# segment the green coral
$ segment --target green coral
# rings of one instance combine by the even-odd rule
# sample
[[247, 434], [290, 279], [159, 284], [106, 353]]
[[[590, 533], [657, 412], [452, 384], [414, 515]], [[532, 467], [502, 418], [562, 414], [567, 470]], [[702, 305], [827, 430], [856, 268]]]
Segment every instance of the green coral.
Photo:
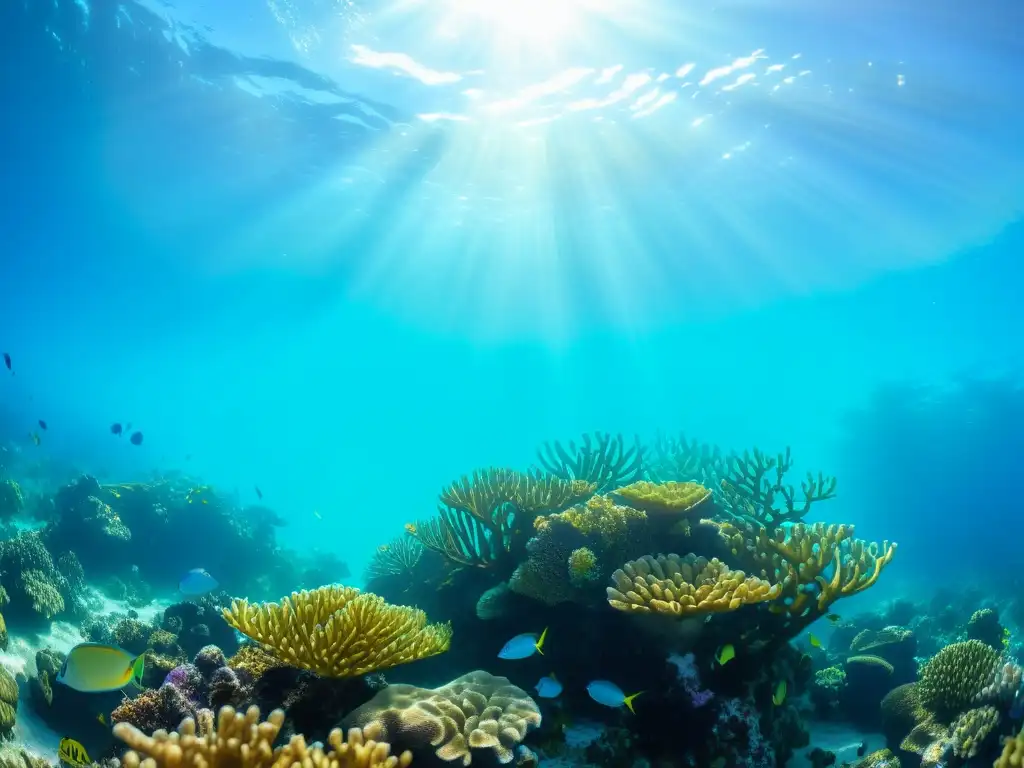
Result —
[[952, 727], [951, 742], [953, 754], [964, 761], [976, 756], [987, 739], [992, 736], [1000, 721], [1001, 717], [999, 711], [994, 706], [984, 706], [964, 712], [957, 718]]
[[972, 639], [946, 646], [923, 666], [917, 687], [921, 705], [942, 722], [949, 722], [972, 707], [975, 701], [992, 678], [1000, 657], [996, 650], [979, 640]]
[[1003, 648], [1004, 634], [1004, 628], [1000, 623], [998, 614], [990, 608], [984, 608], [974, 612], [967, 625], [967, 638], [978, 640], [998, 650]]
[[17, 682], [7, 669], [0, 665], [0, 739], [13, 738], [13, 730], [15, 725], [19, 694]]
[[837, 691], [845, 687], [846, 683], [846, 671], [841, 667], [834, 665], [815, 672], [814, 681], [814, 685], [820, 688]]
[[600, 571], [597, 558], [593, 551], [585, 546], [574, 550], [570, 553], [568, 564], [570, 580], [573, 585], [581, 588], [600, 578]]
[[65, 608], [64, 600], [58, 589], [47, 577], [43, 571], [36, 569], [31, 569], [21, 573], [20, 578], [22, 591], [31, 602], [32, 609], [37, 613], [49, 619], [63, 612]]
[[114, 644], [131, 653], [143, 653], [148, 647], [151, 634], [154, 634], [153, 627], [136, 619], [127, 618], [121, 620], [113, 627], [112, 634]]

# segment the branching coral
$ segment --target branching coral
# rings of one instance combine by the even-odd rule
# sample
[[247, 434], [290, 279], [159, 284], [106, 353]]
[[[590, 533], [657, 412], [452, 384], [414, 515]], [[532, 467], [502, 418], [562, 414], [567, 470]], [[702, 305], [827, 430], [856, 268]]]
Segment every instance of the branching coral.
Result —
[[395, 539], [376, 550], [367, 569], [366, 577], [367, 581], [377, 578], [392, 576], [404, 576], [411, 577], [413, 571], [423, 554], [424, 546], [418, 539], [410, 535], [406, 534]]
[[773, 530], [785, 523], [798, 522], [809, 512], [813, 503], [835, 497], [836, 479], [819, 473], [816, 479], [811, 472], [801, 484], [802, 500], [798, 502], [793, 486], [785, 484], [785, 475], [792, 467], [791, 451], [788, 447], [774, 459], [758, 449], [729, 456], [729, 476], [721, 481], [725, 511], [742, 521], [749, 521]]
[[800, 523], [773, 533], [764, 527], [748, 523], [740, 524], [723, 523], [718, 526], [734, 557], [750, 571], [781, 588], [783, 610], [792, 616], [812, 620], [824, 614], [835, 600], [861, 592], [873, 586], [896, 552], [896, 543], [884, 542], [881, 546], [854, 538], [854, 526]]
[[993, 768], [1021, 768], [1024, 764], [1024, 729], [1022, 729], [1018, 735], [1014, 738], [1007, 739], [1002, 752], [998, 759], [993, 763]]
[[150, 736], [125, 722], [116, 724], [113, 733], [131, 748], [121, 761], [125, 768], [178, 768], [183, 765], [198, 768], [404, 768], [412, 762], [411, 754], [407, 752], [397, 757], [390, 755], [390, 745], [377, 740], [380, 735], [372, 729], [350, 729], [346, 740], [339, 729], [332, 730], [327, 741], [328, 751], [319, 746], [309, 747], [301, 735], [293, 736], [287, 744], [274, 748], [273, 744], [284, 722], [284, 712], [276, 709], [265, 722], [261, 720], [258, 708], [252, 706], [244, 715], [229, 707], [220, 709], [215, 729], [211, 712], [200, 718], [199, 731], [195, 719], [187, 718], [174, 733], [158, 732]]
[[491, 468], [474, 472], [471, 477], [463, 477], [442, 491], [438, 517], [428, 521], [407, 525], [405, 530], [426, 546], [457, 564], [488, 568], [507, 559], [506, 555], [516, 547], [524, 544], [529, 534], [530, 523], [537, 515], [556, 512], [584, 499], [593, 493], [595, 486], [583, 480], [567, 480], [538, 473], [528, 474], [509, 469]]
[[632, 446], [627, 447], [621, 435], [614, 436], [604, 433], [584, 434], [579, 445], [570, 440], [567, 448], [558, 442], [544, 444], [538, 452], [538, 459], [545, 471], [564, 480], [581, 480], [594, 485], [596, 492], [603, 493], [618, 487], [643, 479], [644, 450], [639, 441], [635, 440]]
[[976, 639], [952, 644], [943, 648], [922, 667], [917, 687], [921, 705], [941, 722], [948, 723], [957, 716], [973, 707], [976, 700], [992, 679], [999, 660], [997, 652], [989, 646]]
[[644, 557], [626, 564], [612, 575], [613, 586], [606, 589], [610, 606], [622, 611], [640, 613], [656, 613], [679, 617], [736, 610], [743, 605], [772, 600], [778, 597], [780, 588], [756, 577], [748, 577], [741, 571], [733, 571], [716, 558], [711, 560], [691, 554], [683, 557], [672, 554]]
[[999, 724], [1001, 717], [999, 711], [990, 705], [970, 710], [960, 715], [954, 722], [952, 726], [950, 740], [953, 754], [964, 761], [976, 756], [984, 743], [993, 733]]
[[247, 636], [270, 647], [276, 656], [288, 664], [313, 671], [328, 677], [354, 677], [435, 655], [449, 649], [452, 628], [447, 624], [427, 625], [426, 613], [413, 608], [390, 605], [378, 596], [347, 587], [330, 586], [311, 591], [296, 592], [276, 603], [254, 605], [245, 600], [236, 600], [222, 613], [230, 625]]
[[655, 482], [677, 481], [698, 483], [712, 490], [716, 495], [720, 493], [721, 481], [727, 475], [729, 468], [729, 460], [718, 447], [681, 435], [675, 438], [658, 435], [653, 445], [652, 455], [646, 468], [648, 476]]
[[436, 756], [445, 761], [461, 761], [464, 766], [471, 765], [474, 750], [491, 750], [499, 763], [512, 763], [516, 750], [529, 730], [540, 725], [542, 716], [536, 704], [525, 691], [511, 684], [507, 678], [494, 676], [484, 671], [472, 672], [436, 689], [425, 689], [403, 684], [390, 685], [380, 691], [368, 702], [351, 713], [344, 722], [348, 725], [376, 728], [391, 744], [412, 749], [434, 747]]

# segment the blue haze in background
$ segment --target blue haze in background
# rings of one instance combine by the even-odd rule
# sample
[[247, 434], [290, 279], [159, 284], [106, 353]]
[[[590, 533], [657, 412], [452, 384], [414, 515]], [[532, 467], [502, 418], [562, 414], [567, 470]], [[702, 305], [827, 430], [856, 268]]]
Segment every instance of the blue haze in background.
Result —
[[[827, 516], [856, 523], [862, 536], [900, 540], [900, 554], [884, 584], [941, 578], [954, 557], [971, 570], [1019, 555], [1024, 397], [1021, 393], [1024, 169], [1020, 3], [800, 3], [639, 4], [559, 46], [543, 40], [502, 57], [478, 38], [447, 44], [434, 36], [432, 11], [384, 4], [237, 2], [221, 6], [14, 0], [0, 7], [0, 190], [0, 347], [12, 354], [17, 375], [0, 381], [3, 436], [54, 461], [124, 479], [176, 467], [251, 499], [254, 484], [290, 522], [281, 539], [334, 549], [359, 571], [377, 545], [432, 511], [440, 486], [479, 466], [531, 464], [537, 444], [597, 429], [645, 436], [678, 431], [732, 448], [793, 446], [798, 467], [838, 474], [840, 495]], [[108, 434], [111, 421], [133, 422], [147, 437], [138, 449]], [[39, 449], [26, 439], [39, 417], [51, 427]], [[711, 71], [750, 56], [754, 60], [702, 85]], [[634, 74], [637, 91], [604, 104]], [[997, 387], [960, 382], [997, 376]]]

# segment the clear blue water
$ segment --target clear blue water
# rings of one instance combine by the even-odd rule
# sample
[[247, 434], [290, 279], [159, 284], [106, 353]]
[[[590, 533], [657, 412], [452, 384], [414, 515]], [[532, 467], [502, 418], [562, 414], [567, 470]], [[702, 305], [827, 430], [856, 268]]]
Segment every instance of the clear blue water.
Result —
[[[979, 567], [1020, 547], [1001, 531], [1020, 530], [1017, 482], [1024, 418], [1019, 395], [944, 400], [918, 422], [876, 399], [888, 383], [945, 388], [965, 376], [998, 376], [1012, 390], [1023, 352], [1024, 144], [1022, 5], [1011, 0], [975, 3], [746, 1], [689, 4], [604, 0], [515, 5], [462, 2], [148, 2], [9, 0], [0, 9], [0, 186], [0, 346], [12, 354], [17, 375], [0, 381], [3, 442], [48, 462], [125, 478], [178, 467], [251, 499], [255, 484], [289, 521], [285, 541], [332, 548], [359, 568], [406, 521], [430, 515], [440, 486], [481, 465], [528, 465], [539, 443], [597, 429], [645, 436], [681, 430], [727, 447], [792, 445], [799, 466], [837, 473], [841, 492], [828, 516], [857, 523], [866, 538], [899, 538], [902, 550], [887, 580], [944, 578], [954, 557]], [[132, 421], [147, 437], [138, 449], [108, 435], [111, 421]], [[50, 427], [38, 448], [27, 439], [39, 417]]]

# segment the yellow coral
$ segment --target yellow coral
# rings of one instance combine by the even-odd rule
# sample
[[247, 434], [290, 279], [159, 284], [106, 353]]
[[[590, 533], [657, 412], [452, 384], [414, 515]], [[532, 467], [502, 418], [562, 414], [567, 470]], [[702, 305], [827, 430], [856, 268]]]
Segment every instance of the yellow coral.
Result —
[[568, 564], [570, 579], [574, 586], [581, 587], [600, 577], [597, 558], [593, 551], [585, 546], [572, 551], [568, 559]]
[[953, 754], [963, 760], [967, 760], [976, 756], [981, 746], [999, 724], [1001, 717], [999, 712], [994, 706], [984, 706], [967, 711], [959, 716], [952, 726], [951, 744]]
[[[856, 594], [873, 586], [896, 552], [896, 543], [885, 542], [881, 545], [854, 538], [854, 526], [799, 523], [770, 533], [766, 528], [749, 523], [717, 523], [706, 521], [715, 525], [732, 552], [749, 570], [764, 579], [781, 586], [781, 597], [785, 599], [786, 611], [795, 616], [816, 616], [825, 613], [830, 605], [838, 599]], [[817, 585], [816, 591], [806, 588]]]
[[741, 571], [733, 571], [716, 558], [711, 560], [691, 554], [681, 558], [675, 554], [644, 557], [626, 564], [612, 575], [613, 586], [607, 588], [608, 603], [616, 609], [629, 612], [665, 614], [678, 617], [736, 610], [743, 605], [775, 599], [779, 594], [779, 588], [755, 577], [748, 577]]
[[507, 678], [494, 676], [484, 671], [474, 671], [436, 689], [425, 689], [403, 684], [389, 685], [345, 718], [344, 724], [374, 728], [388, 741], [413, 748], [434, 747], [436, 756], [445, 762], [460, 761], [465, 766], [471, 765], [474, 749], [491, 750], [500, 764], [510, 763], [515, 757], [515, 751], [529, 730], [540, 725], [541, 715], [537, 705], [525, 691], [511, 684]]
[[274, 710], [266, 721], [261, 721], [259, 710], [254, 705], [244, 715], [227, 706], [221, 709], [214, 730], [211, 715], [201, 721], [198, 734], [195, 720], [188, 718], [171, 734], [159, 730], [150, 737], [127, 722], [114, 725], [113, 733], [131, 748], [122, 759], [123, 768], [406, 768], [412, 761], [411, 753], [405, 752], [398, 757], [390, 755], [390, 744], [377, 741], [380, 733], [372, 728], [349, 730], [345, 741], [339, 728], [333, 729], [328, 736], [329, 752], [318, 746], [309, 749], [302, 735], [294, 735], [288, 743], [275, 749], [273, 745], [284, 721], [284, 711]]
[[609, 497], [596, 495], [588, 500], [585, 505], [577, 506], [560, 513], [537, 518], [534, 525], [539, 531], [555, 519], [566, 521], [586, 536], [596, 535], [600, 538], [603, 550], [610, 551], [623, 547], [631, 536], [635, 536], [643, 530], [648, 518], [643, 511], [626, 506], [616, 505]]
[[1015, 738], [1007, 739], [1000, 757], [993, 763], [993, 768], [1022, 768], [1024, 765], [1024, 728]]
[[227, 665], [233, 669], [246, 672], [254, 681], [259, 680], [268, 670], [284, 666], [282, 661], [264, 650], [259, 645], [246, 643], [240, 646], [239, 650], [227, 661]]
[[922, 706], [943, 722], [947, 723], [960, 714], [971, 708], [978, 696], [990, 682], [999, 663], [999, 655], [994, 649], [979, 640], [967, 640], [944, 647], [922, 667], [917, 688]]
[[14, 678], [6, 668], [0, 667], [0, 737], [9, 736], [15, 725], [19, 694], [18, 685]]
[[699, 483], [689, 482], [672, 482], [654, 483], [646, 481], [639, 481], [613, 491], [613, 495], [622, 499], [630, 506], [652, 514], [667, 515], [684, 515], [692, 512], [711, 498], [711, 491]]
[[258, 642], [266, 645], [285, 663], [329, 677], [354, 677], [442, 653], [449, 648], [452, 632], [449, 624], [428, 624], [424, 611], [408, 607], [390, 605], [381, 597], [349, 587], [329, 586], [310, 591], [294, 592], [279, 603], [253, 605], [245, 600], [236, 600], [222, 613], [231, 626]]
[[873, 667], [883, 670], [890, 675], [895, 671], [893, 665], [883, 658], [876, 655], [865, 654], [863, 655], [857, 655], [849, 657], [846, 661], [846, 665], [860, 665], [866, 667]]

